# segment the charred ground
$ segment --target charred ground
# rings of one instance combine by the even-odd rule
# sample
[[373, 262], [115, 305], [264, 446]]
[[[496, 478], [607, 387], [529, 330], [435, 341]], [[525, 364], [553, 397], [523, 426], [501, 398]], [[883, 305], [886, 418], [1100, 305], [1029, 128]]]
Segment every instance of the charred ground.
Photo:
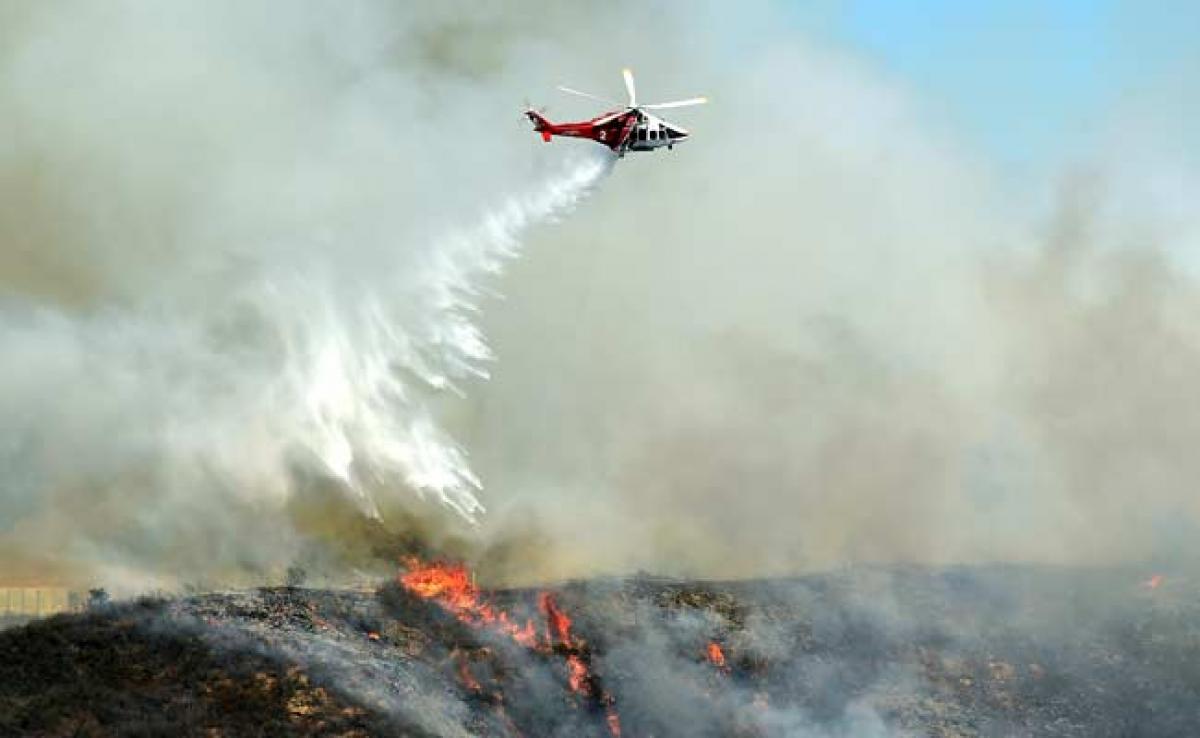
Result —
[[[441, 604], [392, 582], [373, 593], [282, 588], [108, 605], [83, 614], [58, 616], [0, 633], [0, 735], [522, 735], [731, 736], [782, 735], [1086, 736], [1189, 735], [1200, 721], [1200, 588], [1176, 573], [1151, 581], [1144, 572], [993, 567], [951, 569], [858, 569], [812, 577], [742, 582], [691, 582], [645, 577], [567, 583], [548, 592], [570, 621], [570, 638], [556, 637], [537, 590], [485, 592], [489, 606], [536, 631], [537, 646], [520, 642], [493, 626], [465, 620]], [[574, 660], [583, 666], [577, 690], [570, 689]]]

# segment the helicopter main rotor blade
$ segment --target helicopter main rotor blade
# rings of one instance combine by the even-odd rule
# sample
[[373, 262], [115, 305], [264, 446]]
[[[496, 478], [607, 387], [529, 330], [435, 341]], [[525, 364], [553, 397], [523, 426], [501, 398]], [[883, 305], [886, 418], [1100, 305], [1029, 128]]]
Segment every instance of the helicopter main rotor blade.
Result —
[[629, 97], [629, 101], [628, 106], [631, 108], [637, 108], [636, 95], [636, 90], [632, 73], [629, 68], [624, 68], [622, 72], [625, 84]]
[[648, 109], [653, 110], [675, 108], [704, 104], [708, 102], [708, 98], [704, 97], [698, 97], [694, 98], [640, 106], [643, 109]]
[[593, 126], [602, 126], [630, 112], [628, 109], [626, 110], [617, 111], [591, 122]]
[[599, 96], [584, 92], [560, 85], [556, 88], [563, 92], [590, 99], [610, 105], [619, 105], [616, 102]]

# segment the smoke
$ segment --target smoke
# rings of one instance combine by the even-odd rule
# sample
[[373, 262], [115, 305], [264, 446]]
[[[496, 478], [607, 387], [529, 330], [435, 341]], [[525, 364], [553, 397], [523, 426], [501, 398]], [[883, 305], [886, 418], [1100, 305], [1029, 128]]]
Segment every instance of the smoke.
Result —
[[1184, 205], [1196, 195], [1196, 168], [1178, 138], [1150, 135], [1158, 108], [1116, 111], [1094, 156], [1013, 188], [983, 155], [955, 138], [898, 84], [850, 57], [806, 43], [779, 18], [750, 48], [727, 48], [744, 28], [733, 23], [727, 36], [684, 24], [678, 59], [667, 62], [646, 45], [637, 50], [671, 69], [670, 90], [697, 79], [714, 98], [690, 147], [674, 157], [623, 163], [619, 176], [636, 179], [639, 197], [612, 188], [548, 239], [540, 236], [505, 285], [511, 300], [484, 317], [501, 357], [467, 436], [496, 503], [488, 520], [502, 540], [516, 521], [545, 533], [525, 550], [504, 546], [512, 562], [487, 561], [502, 577], [555, 576], [643, 569], [684, 575], [741, 576], [870, 561], [1096, 563], [1193, 557], [1199, 511], [1189, 485], [1198, 470], [1186, 449], [1197, 425], [1190, 401], [1199, 339], [1194, 329], [1196, 216]]
[[[1113, 120], [1115, 145], [1073, 175], [1010, 192], [984, 156], [952, 136], [907, 89], [848, 54], [807, 41], [786, 11], [766, 2], [730, 10], [637, 5], [485, 8], [469, 1], [412, 9], [381, 2], [155, 4], [41, 3], [0, 11], [0, 355], [0, 551], [23, 568], [87, 566], [130, 581], [271, 572], [306, 549], [307, 493], [352, 501], [357, 515], [398, 520], [419, 492], [446, 508], [416, 507], [438, 536], [465, 516], [481, 524], [470, 536], [487, 576], [514, 579], [648, 568], [682, 574], [762, 574], [864, 561], [1092, 561], [1190, 554], [1199, 511], [1191, 493], [1194, 379], [1200, 340], [1188, 319], [1198, 295], [1187, 253], [1200, 231], [1189, 209], [1198, 179], [1186, 159], [1156, 150], [1154, 135]], [[519, 119], [519, 102], [562, 82], [613, 94], [622, 65], [633, 64], [645, 100], [709, 93], [714, 104], [676, 116], [696, 134], [675, 152], [623, 159], [606, 188], [552, 227], [608, 170], [583, 142], [540, 143]], [[552, 120], [595, 112], [556, 99]]]
[[[0, 218], [7, 250], [0, 401], [6, 425], [4, 514], [14, 548], [46, 554], [56, 550], [101, 566], [107, 576], [210, 576], [237, 569], [266, 572], [295, 554], [299, 541], [284, 512], [300, 487], [319, 479], [354, 499], [364, 515], [377, 516], [381, 499], [418, 492], [473, 522], [483, 509], [464, 451], [442, 430], [434, 407], [437, 397], [486, 372], [492, 356], [474, 320], [489, 283], [516, 254], [524, 230], [568, 212], [611, 167], [607, 152], [576, 152], [505, 175], [501, 156], [482, 160], [498, 171], [485, 198], [460, 170], [443, 181], [436, 157], [464, 166], [451, 147], [423, 143], [460, 132], [414, 105], [423, 92], [413, 70], [387, 60], [380, 47], [396, 40], [371, 29], [391, 15], [368, 4], [340, 19], [316, 8], [283, 21], [264, 10], [156, 8], [133, 4], [29, 11], [27, 30], [5, 58], [4, 92], [18, 113], [9, 125], [15, 144], [5, 154], [11, 205]], [[263, 47], [241, 48], [237, 36], [261, 33]]]

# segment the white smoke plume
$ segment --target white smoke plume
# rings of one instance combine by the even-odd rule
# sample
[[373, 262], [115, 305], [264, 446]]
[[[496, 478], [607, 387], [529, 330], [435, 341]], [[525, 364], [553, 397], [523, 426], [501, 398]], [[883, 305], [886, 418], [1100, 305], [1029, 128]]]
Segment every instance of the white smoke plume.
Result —
[[[789, 4], [557, 4], [253, 2], [163, 3], [126, 1], [9, 4], [0, 11], [0, 469], [0, 552], [11, 570], [44, 558], [139, 574], [268, 570], [295, 555], [303, 538], [279, 511], [310, 487], [350, 493], [366, 515], [422, 490], [481, 522], [477, 534], [501, 575], [539, 577], [646, 568], [684, 574], [762, 574], [864, 561], [1104, 561], [1180, 555], [1200, 531], [1191, 448], [1200, 339], [1195, 334], [1196, 159], [1178, 153], [1158, 103], [1116, 115], [1077, 175], [1008, 185], [983, 153], [948, 132], [931, 104], [860, 57], [810, 40]], [[586, 142], [541, 143], [518, 114], [522, 97], [553, 104], [552, 120], [598, 113], [577, 100], [546, 99], [556, 82], [616, 95], [623, 65], [633, 65], [645, 99], [710, 95], [713, 104], [672, 115], [696, 134], [675, 152], [623, 159], [612, 182], [558, 226], [524, 228], [569, 207], [604, 166], [555, 160]], [[529, 257], [494, 276], [520, 232]], [[1166, 79], [1153, 100], [1185, 99]]]
[[[268, 514], [288, 500], [296, 471], [289, 466], [309, 458], [361, 502], [365, 513], [377, 515], [377, 503], [368, 489], [428, 493], [470, 521], [483, 509], [474, 491], [480, 486], [459, 446], [440, 429], [430, 397], [455, 387], [463, 378], [485, 376], [492, 355], [472, 315], [487, 285], [517, 253], [524, 229], [568, 211], [611, 167], [608, 154], [568, 161], [563, 172], [488, 212], [475, 228], [444, 236], [419, 249], [407, 248], [407, 264], [381, 262], [379, 278], [347, 289], [321, 264], [258, 265], [251, 278], [213, 295], [207, 305], [179, 304], [166, 297], [108, 309], [96, 317], [19, 304], [9, 306], [0, 346], [7, 360], [3, 404], [16, 433], [9, 468], [29, 475], [19, 493], [33, 499], [63, 485], [87, 487], [110, 479], [124, 487], [117, 495], [137, 494], [137, 475], [147, 475], [152, 510], [174, 495], [186, 497], [215, 487]], [[49, 407], [36, 411], [23, 405], [29, 399], [50, 396], [76, 407], [95, 406], [88, 416], [57, 417]], [[68, 448], [75, 457], [67, 470], [37, 465], [39, 452], [52, 456]]]
[[[319, 287], [256, 285], [253, 297], [264, 296], [271, 324], [285, 327], [284, 386], [267, 390], [276, 405], [267, 414], [284, 419], [275, 436], [283, 442], [276, 459], [295, 447], [311, 450], [333, 476], [351, 489], [362, 492], [361, 475], [399, 475], [415, 492], [435, 494], [442, 502], [471, 521], [483, 508], [473, 491], [481, 485], [458, 446], [442, 432], [422, 396], [422, 389], [462, 391], [455, 383], [467, 377], [486, 377], [486, 363], [494, 358], [474, 319], [488, 279], [500, 274], [506, 260], [518, 256], [521, 235], [532, 224], [544, 222], [568, 211], [611, 167], [611, 156], [595, 150], [526, 196], [513, 197], [483, 217], [477, 228], [436, 239], [420, 257], [419, 262], [387, 291], [358, 295], [348, 314]], [[376, 513], [372, 500], [363, 500]]]
[[[28, 557], [90, 562], [117, 580], [155, 575], [166, 583], [205, 573], [277, 566], [299, 545], [282, 512], [299, 484], [318, 477], [354, 498], [364, 514], [375, 516], [382, 498], [427, 495], [472, 522], [483, 509], [465, 452], [442, 428], [434, 404], [466, 380], [486, 376], [492, 356], [475, 316], [527, 229], [566, 214], [612, 167], [605, 150], [565, 151], [504, 174], [503, 155], [492, 155], [487, 186], [411, 167], [446, 156], [448, 169], [471, 157], [489, 160], [483, 146], [411, 142], [413, 133], [459, 135], [441, 116], [412, 125], [426, 65], [405, 65], [379, 48], [393, 38], [412, 41], [417, 22], [370, 2], [343, 16], [315, 8], [165, 7], [127, 4], [10, 9], [12, 39], [0, 68], [0, 89], [13, 110], [5, 129], [3, 238], [0, 410], [4, 417], [3, 445], [5, 544]], [[268, 38], [265, 48], [232, 46], [240, 33]], [[314, 62], [308, 44], [329, 55]], [[351, 79], [330, 79], [336, 68]]]

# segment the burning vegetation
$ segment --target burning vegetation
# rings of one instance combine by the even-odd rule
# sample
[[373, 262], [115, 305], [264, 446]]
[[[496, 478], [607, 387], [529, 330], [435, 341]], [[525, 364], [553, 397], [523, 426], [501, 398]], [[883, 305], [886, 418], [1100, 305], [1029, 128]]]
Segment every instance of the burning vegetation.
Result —
[[[538, 609], [545, 623], [540, 635], [531, 618], [526, 618], [522, 627], [507, 613], [492, 606], [473, 583], [465, 565], [439, 562], [425, 563], [411, 557], [406, 561], [407, 571], [399, 576], [398, 581], [409, 592], [421, 598], [433, 601], [467, 626], [488, 628], [511, 638], [514, 642], [543, 656], [561, 656], [566, 668], [566, 681], [571, 693], [593, 706], [605, 710], [605, 722], [613, 736], [621, 736], [620, 719], [611, 696], [601, 688], [589, 666], [590, 650], [586, 642], [572, 633], [572, 620], [559, 606], [553, 593], [542, 590], [537, 597]], [[461, 661], [459, 671], [460, 682], [473, 693], [482, 693], [484, 688], [468, 668], [466, 661]], [[503, 705], [502, 694], [495, 692], [496, 705]]]
[[706, 655], [709, 661], [720, 670], [726, 671], [728, 668], [724, 652], [720, 645], [715, 642], [710, 642], [707, 647], [706, 651]]
[[796, 579], [736, 582], [691, 582], [643, 577], [576, 582], [544, 589], [483, 590], [461, 564], [408, 559], [398, 577], [375, 592], [327, 591], [290, 587], [96, 606], [86, 613], [60, 615], [0, 633], [0, 735], [256, 734], [463, 736], [671, 736], [1048, 735], [1071, 736], [1190, 735], [1200, 718], [1200, 641], [1196, 634], [1200, 589], [1178, 574], [1149, 588], [1146, 574], [1025, 568], [862, 570]]

